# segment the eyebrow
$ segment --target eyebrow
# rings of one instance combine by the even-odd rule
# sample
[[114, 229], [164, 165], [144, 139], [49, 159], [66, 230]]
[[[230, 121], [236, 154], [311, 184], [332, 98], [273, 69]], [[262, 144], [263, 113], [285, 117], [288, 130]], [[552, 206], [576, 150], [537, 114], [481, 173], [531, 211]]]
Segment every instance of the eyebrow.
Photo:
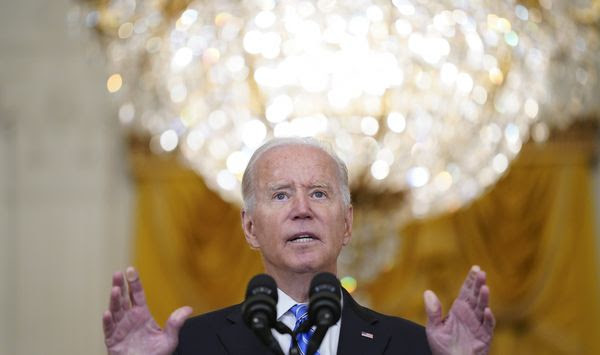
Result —
[[312, 184], [311, 183], [310, 188], [319, 188], [330, 189], [330, 185], [326, 183], [318, 182], [316, 182]]
[[[269, 190], [272, 191], [280, 190], [285, 189], [290, 189], [292, 188], [292, 184], [285, 182], [287, 183], [270, 183], [267, 185]], [[315, 182], [310, 184], [308, 187], [311, 188], [319, 188], [330, 189], [330, 185], [326, 183], [322, 182]]]
[[272, 191], [284, 189], [289, 189], [293, 186], [289, 183], [285, 183], [269, 183], [267, 186], [270, 191]]

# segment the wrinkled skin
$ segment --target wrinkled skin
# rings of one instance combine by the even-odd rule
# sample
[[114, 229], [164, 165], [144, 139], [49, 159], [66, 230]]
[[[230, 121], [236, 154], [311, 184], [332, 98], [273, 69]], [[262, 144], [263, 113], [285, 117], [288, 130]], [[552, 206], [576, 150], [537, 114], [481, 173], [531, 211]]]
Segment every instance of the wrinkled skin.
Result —
[[[279, 287], [300, 299], [307, 294], [307, 288], [310, 278], [299, 284], [297, 275], [305, 274], [309, 276], [319, 271], [336, 272], [337, 258], [342, 247], [350, 241], [352, 227], [352, 206], [343, 205], [335, 175], [334, 161], [322, 152], [310, 147], [287, 147], [264, 153], [263, 160], [258, 166], [257, 197], [256, 207], [252, 213], [243, 211], [241, 219], [248, 244], [261, 252], [267, 273], [276, 278]], [[140, 280], [136, 271], [130, 266], [126, 272], [127, 280], [121, 272], [114, 273], [109, 308], [103, 315], [103, 327], [108, 355], [170, 355], [177, 346], [179, 329], [192, 312], [191, 307], [182, 307], [172, 313], [164, 329], [160, 328], [149, 312]], [[472, 267], [447, 317], [442, 318], [441, 303], [432, 291], [425, 291], [425, 302], [428, 319], [426, 330], [429, 343], [434, 355], [484, 355], [488, 353], [495, 321], [491, 311], [488, 306], [489, 290], [485, 283], [485, 273], [477, 267]], [[311, 239], [296, 243], [293, 239], [299, 235], [311, 235]]]
[[[179, 329], [192, 312], [191, 307], [182, 307], [172, 313], [164, 330], [153, 320], [147, 307], [141, 283], [135, 270], [130, 266], [127, 270], [127, 286], [123, 273], [117, 272], [113, 277], [113, 287], [111, 291], [109, 310], [103, 314], [103, 325], [107, 350], [109, 355], [167, 355], [172, 353], [177, 345]], [[424, 293], [426, 311], [428, 316], [426, 331], [429, 344], [434, 355], [484, 355], [488, 354], [496, 319], [488, 306], [489, 298], [489, 290], [485, 283], [485, 273], [475, 266], [470, 271], [462, 287], [447, 316], [442, 319], [442, 311], [440, 302], [433, 292], [428, 290]]]
[[[299, 275], [304, 274], [309, 284], [314, 274], [325, 271], [337, 274], [337, 258], [342, 249], [351, 240], [352, 207], [344, 205], [335, 163], [332, 158], [319, 148], [294, 145], [273, 148], [262, 155], [256, 164], [255, 193], [254, 207], [250, 210], [246, 209], [242, 211], [242, 223], [247, 242], [253, 248], [260, 251], [266, 273], [274, 277], [279, 287], [299, 302], [308, 297], [308, 284], [299, 281]], [[311, 239], [302, 243], [293, 242], [294, 236], [311, 235]], [[302, 289], [295, 291], [296, 286]]]
[[109, 310], [103, 314], [103, 327], [105, 338], [105, 344], [110, 355], [169, 355], [175, 350], [178, 340], [178, 332], [186, 318], [190, 316], [192, 312], [191, 307], [182, 307], [172, 313], [164, 330], [159, 327], [152, 317], [146, 304], [144, 292], [137, 272], [130, 266], [127, 270], [127, 286], [123, 273], [118, 272], [113, 275], [113, 286], [111, 292]]
[[485, 284], [487, 275], [477, 266], [473, 266], [460, 290], [458, 298], [454, 302], [447, 316], [442, 319], [442, 311], [440, 302], [433, 292], [428, 290], [424, 293], [426, 311], [428, 318], [426, 329], [427, 336], [433, 355], [484, 355], [488, 354], [495, 324], [495, 319], [488, 305], [489, 299], [489, 289]]

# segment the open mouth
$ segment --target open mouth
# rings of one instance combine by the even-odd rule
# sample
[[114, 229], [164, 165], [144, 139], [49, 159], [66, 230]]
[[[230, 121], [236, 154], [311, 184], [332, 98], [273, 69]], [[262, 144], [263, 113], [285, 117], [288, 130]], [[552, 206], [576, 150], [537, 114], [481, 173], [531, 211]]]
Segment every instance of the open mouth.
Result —
[[295, 243], [306, 243], [317, 240], [319, 239], [314, 235], [310, 233], [298, 233], [300, 234], [296, 234], [289, 239], [288, 238], [288, 242]]

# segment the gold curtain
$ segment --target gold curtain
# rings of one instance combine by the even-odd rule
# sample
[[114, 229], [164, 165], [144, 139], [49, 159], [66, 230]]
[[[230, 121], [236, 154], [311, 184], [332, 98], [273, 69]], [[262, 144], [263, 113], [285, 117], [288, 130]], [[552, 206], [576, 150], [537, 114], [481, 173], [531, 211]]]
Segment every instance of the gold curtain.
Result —
[[585, 125], [556, 136], [550, 143], [526, 145], [506, 176], [489, 192], [466, 208], [437, 218], [411, 223], [400, 232], [403, 243], [397, 254], [397, 264], [385, 272], [364, 291], [371, 303], [384, 313], [403, 315], [421, 322], [425, 321], [422, 297], [423, 289], [432, 289], [437, 293], [447, 312], [471, 264], [478, 264], [487, 272], [491, 293], [491, 306], [498, 320], [491, 354], [600, 354], [600, 300], [593, 199], [592, 170], [593, 157], [597, 147], [597, 134], [593, 125]]
[[[600, 300], [591, 170], [596, 145], [597, 131], [595, 125], [586, 125], [555, 136], [548, 144], [527, 144], [506, 176], [490, 191], [466, 208], [433, 219], [414, 222], [399, 231], [400, 245], [395, 264], [368, 285], [359, 285], [358, 295], [378, 310], [424, 322], [422, 292], [429, 287], [439, 295], [447, 311], [470, 265], [479, 263], [488, 273], [492, 306], [498, 322], [492, 350], [492, 354], [600, 354]], [[151, 310], [159, 322], [164, 322], [172, 310], [184, 304], [192, 305], [197, 314], [241, 301], [247, 281], [262, 269], [259, 255], [246, 245], [240, 226], [239, 209], [224, 202], [204, 185], [202, 180], [171, 157], [153, 156], [133, 145], [131, 159], [137, 187], [137, 208], [133, 263], [139, 268]]]
[[203, 313], [227, 305], [238, 303], [244, 298], [245, 286], [251, 277], [263, 270], [259, 254], [247, 247], [241, 228], [239, 208], [226, 203], [205, 186], [201, 178], [171, 157], [154, 156], [136, 146], [132, 149], [131, 160], [137, 189], [136, 227], [133, 251], [134, 265], [138, 268], [147, 296], [149, 307], [159, 323], [163, 324], [174, 309], [184, 305], [191, 305], [196, 313]]

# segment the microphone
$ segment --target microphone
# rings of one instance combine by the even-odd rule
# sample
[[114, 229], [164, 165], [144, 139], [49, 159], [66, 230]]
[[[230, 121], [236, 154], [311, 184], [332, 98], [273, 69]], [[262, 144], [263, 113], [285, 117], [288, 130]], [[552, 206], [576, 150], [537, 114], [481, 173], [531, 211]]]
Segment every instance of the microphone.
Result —
[[277, 288], [275, 281], [271, 276], [264, 274], [260, 274], [253, 277], [248, 284], [246, 293], [246, 297], [242, 307], [242, 317], [245, 323], [266, 346], [278, 355], [284, 355], [278, 343], [272, 335], [271, 330], [276, 324], [276, 307], [278, 299]]
[[337, 323], [341, 316], [341, 288], [340, 283], [336, 276], [330, 273], [324, 272], [318, 274], [312, 279], [309, 290], [309, 297], [308, 320], [305, 324], [310, 323], [306, 329], [309, 329], [311, 325], [316, 325], [316, 329], [307, 346], [307, 355], [313, 355], [318, 349], [328, 329], [332, 326]]

